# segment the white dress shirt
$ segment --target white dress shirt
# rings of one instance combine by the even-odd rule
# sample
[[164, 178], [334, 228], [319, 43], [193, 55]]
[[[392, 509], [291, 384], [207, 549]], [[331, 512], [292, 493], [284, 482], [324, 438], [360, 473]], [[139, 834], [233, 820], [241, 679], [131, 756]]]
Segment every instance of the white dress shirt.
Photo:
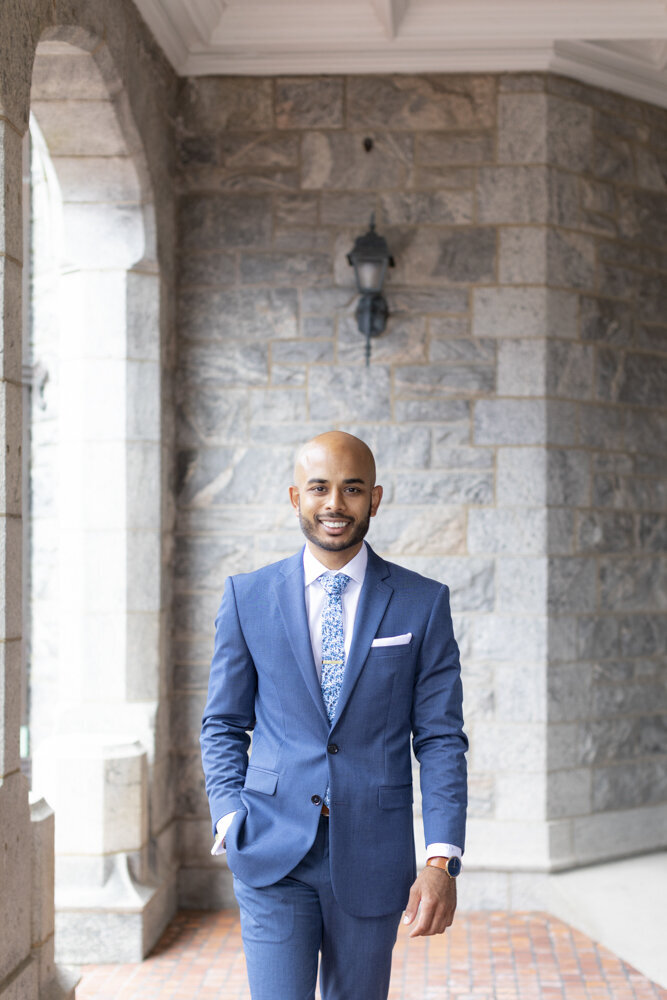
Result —
[[[326, 599], [326, 593], [319, 579], [321, 575], [331, 571], [316, 559], [306, 544], [303, 557], [306, 613], [315, 664], [320, 680], [322, 668], [321, 635], [321, 621]], [[348, 656], [351, 644], [359, 599], [365, 576], [368, 558], [367, 546], [365, 542], [358, 553], [336, 573], [343, 573], [351, 579], [342, 594], [344, 645], [346, 658]], [[232, 812], [222, 817], [216, 824], [216, 835], [211, 854], [216, 855], [225, 853], [224, 838], [235, 814]], [[426, 846], [427, 859], [431, 857], [461, 857], [462, 853], [461, 849], [455, 845], [443, 843], [435, 843]]]

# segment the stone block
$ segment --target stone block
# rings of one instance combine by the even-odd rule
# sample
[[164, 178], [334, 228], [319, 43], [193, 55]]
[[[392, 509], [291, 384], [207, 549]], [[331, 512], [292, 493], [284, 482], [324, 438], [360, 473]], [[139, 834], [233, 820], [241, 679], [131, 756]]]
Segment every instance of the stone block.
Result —
[[664, 560], [659, 557], [628, 557], [601, 560], [599, 570], [600, 604], [602, 611], [658, 611], [667, 609], [667, 568]]
[[450, 440], [454, 443], [468, 443], [470, 439], [470, 426], [471, 404], [468, 400], [432, 397], [427, 399], [397, 399], [395, 403], [395, 416], [397, 421], [401, 423], [424, 422], [434, 422], [441, 425], [442, 434], [450, 433]]
[[272, 387], [297, 388], [302, 388], [306, 386], [307, 382], [307, 373], [305, 368], [296, 368], [290, 365], [272, 364], [270, 374], [270, 383]]
[[499, 258], [499, 281], [503, 284], [545, 284], [547, 280], [547, 228], [538, 226], [513, 226], [511, 227], [502, 227], [499, 232], [500, 241]]
[[362, 227], [372, 214], [378, 210], [378, 193], [372, 192], [323, 191], [320, 200], [320, 220], [322, 224], [339, 226], [344, 225]]
[[222, 134], [218, 140], [219, 162], [227, 168], [261, 168], [282, 169], [298, 166], [299, 148], [298, 137], [293, 134], [267, 133], [262, 134], [230, 132]]
[[433, 460], [432, 464], [434, 468], [458, 469], [482, 469], [493, 470], [495, 455], [493, 450], [484, 448], [460, 446], [451, 447], [449, 432], [434, 432]]
[[[491, 227], [472, 227], [452, 228], [444, 227], [410, 227], [390, 230], [385, 234], [396, 260], [396, 269], [392, 279], [398, 283], [410, 286], [426, 285], [430, 283], [445, 284], [487, 282], [495, 280], [496, 235]], [[442, 307], [437, 311], [468, 312], [468, 301], [459, 295], [460, 308]], [[340, 247], [341, 253], [349, 249], [350, 240], [345, 239]], [[344, 276], [339, 274], [339, 282]]]
[[[438, 287], [431, 288], [411, 289], [392, 287], [387, 288], [387, 296], [391, 315], [402, 313], [422, 313], [426, 314], [457, 313], [466, 314], [469, 309], [469, 299], [468, 290], [464, 288], [447, 287], [443, 284]], [[458, 324], [466, 324], [467, 333], [467, 317], [449, 316], [437, 319], [441, 323], [456, 323], [459, 330]]]
[[32, 879], [30, 895], [31, 899], [31, 938], [33, 946], [43, 944], [54, 932], [54, 907], [53, 903], [55, 871], [54, 860], [54, 812], [45, 800], [42, 798], [31, 802], [30, 811], [32, 842]]
[[500, 94], [498, 101], [498, 162], [503, 164], [512, 163], [547, 163], [547, 98], [542, 94], [536, 93]]
[[[425, 361], [427, 349], [426, 322], [423, 317], [390, 315], [385, 332], [373, 341], [372, 350], [372, 362], [382, 364], [406, 364]], [[338, 332], [337, 359], [342, 364], [363, 363], [365, 358], [365, 339], [360, 335], [356, 319], [352, 317], [342, 317], [339, 321]]]
[[240, 279], [243, 284], [259, 285], [263, 284], [291, 286], [330, 284], [332, 277], [332, 261], [329, 253], [315, 252], [289, 252], [283, 249], [280, 253], [264, 252], [246, 253], [241, 255], [240, 264]]
[[[161, 538], [157, 526], [149, 530], [145, 529], [128, 530], [126, 535], [127, 541], [127, 607], [131, 612], [146, 614], [161, 611], [161, 581], [160, 577], [161, 557]], [[155, 510], [156, 523], [159, 510]]]
[[369, 538], [373, 546], [391, 559], [397, 559], [400, 563], [402, 555], [420, 555], [426, 546], [432, 554], [465, 554], [465, 520], [463, 510], [455, 507], [442, 507], [437, 510], [410, 508], [410, 518], [406, 517], [406, 508], [390, 506], [384, 508], [372, 524]]
[[549, 449], [547, 453], [547, 502], [554, 505], [577, 506], [585, 506], [589, 503], [590, 493], [590, 470], [589, 457], [587, 453], [570, 449]]
[[177, 389], [178, 397], [178, 441], [181, 446], [196, 447], [204, 445], [240, 443], [245, 441], [248, 416], [248, 395], [245, 389], [236, 390], [232, 389], [221, 390], [220, 386], [200, 381], [196, 392], [191, 392], [188, 385], [181, 384]]
[[567, 293], [540, 288], [523, 288], [499, 287], [495, 288], [481, 288], [473, 290], [473, 335], [481, 337], [567, 337], [572, 338], [576, 335], [577, 321], [577, 298]]
[[0, 509], [4, 515], [14, 518], [20, 517], [22, 512], [22, 461], [21, 457], [22, 441], [21, 433], [22, 415], [22, 390], [20, 386], [4, 381], [0, 386], [0, 452], [3, 458], [3, 468], [4, 474], [0, 482]]
[[546, 775], [524, 771], [520, 773], [499, 773], [496, 778], [496, 809], [495, 818], [500, 821], [523, 819], [530, 821], [544, 820], [546, 809]]
[[569, 555], [574, 554], [574, 515], [572, 510], [564, 508], [550, 507], [548, 511], [547, 530], [548, 553], [555, 555]]
[[571, 404], [554, 402], [546, 403], [541, 400], [522, 400], [503, 399], [499, 400], [479, 400], [475, 405], [474, 444], [501, 444], [514, 445], [521, 444], [533, 445], [542, 443], [571, 444], [575, 443], [576, 427], [576, 414]]
[[616, 407], [587, 404], [580, 407], [579, 443], [592, 448], [613, 449], [619, 449], [623, 447], [624, 437], [624, 429], [627, 420], [632, 420], [632, 414], [627, 415]]
[[[161, 651], [159, 614], [139, 612], [133, 609], [126, 616], [126, 636], [127, 662], [129, 666], [125, 679], [127, 698], [133, 701], [157, 701], [160, 687]], [[136, 664], [141, 664], [141, 670], [136, 670]], [[153, 569], [154, 576], [159, 574]]]
[[1, 622], [2, 635], [5, 640], [20, 639], [22, 631], [22, 603], [21, 599], [22, 575], [22, 555], [23, 543], [21, 518], [14, 516], [4, 518], [4, 529], [0, 534], [0, 606], [3, 610]]
[[524, 396], [541, 397], [545, 396], [546, 378], [546, 341], [541, 339], [508, 340], [501, 340], [498, 353], [498, 394], [502, 396]]
[[498, 505], [510, 507], [514, 506], [518, 498], [527, 506], [538, 506], [546, 503], [548, 490], [547, 469], [547, 453], [544, 449], [525, 447], [520, 448], [504, 447], [497, 450], [497, 475], [496, 496]]
[[621, 237], [661, 249], [665, 246], [662, 236], [667, 218], [664, 193], [638, 189], [618, 191], [619, 214], [619, 228]]
[[627, 141], [617, 136], [606, 135], [597, 133], [593, 141], [592, 164], [595, 176], [618, 184], [633, 184], [635, 180], [635, 173], [632, 149]]
[[423, 469], [430, 465], [431, 432], [429, 428], [421, 427], [381, 426], [374, 432], [361, 434], [363, 439], [370, 442], [375, 454], [380, 471], [391, 469], [403, 470], [407, 468]]
[[591, 770], [587, 768], [571, 768], [573, 769], [552, 771], [547, 776], [546, 814], [549, 820], [558, 820], [568, 817], [589, 815], [591, 811]]
[[547, 103], [547, 138], [548, 162], [567, 170], [588, 173], [591, 167], [593, 136], [593, 111], [581, 103], [565, 100], [550, 94]]
[[[531, 670], [545, 659], [547, 644], [547, 621], [545, 616], [505, 615], [497, 613], [479, 617], [472, 635], [469, 656], [472, 661], [496, 665], [496, 671], [500, 670], [500, 664], [510, 664], [513, 670], [518, 662], [525, 665]], [[537, 707], [537, 691], [533, 688], [532, 692], [527, 694], [528, 700], [533, 700], [533, 708], [537, 711], [538, 717], [542, 717]], [[500, 695], [500, 682], [497, 678], [495, 689], [495, 701]], [[496, 718], [504, 719], [504, 715], [497, 713]], [[504, 701], [505, 710], [509, 711], [506, 699]], [[522, 712], [528, 707], [524, 702]]]
[[[640, 515], [638, 523], [638, 534], [639, 546], [646, 551], [651, 552], [667, 552], [667, 517], [660, 514], [647, 513]], [[627, 549], [632, 547], [628, 544]]]
[[411, 137], [393, 133], [379, 133], [375, 135], [373, 155], [369, 155], [363, 145], [363, 137], [360, 133], [311, 131], [304, 133], [301, 144], [301, 187], [306, 190], [332, 189], [337, 190], [360, 189], [405, 188], [411, 176], [413, 161], [413, 142]]
[[20, 383], [21, 379], [22, 353], [22, 275], [21, 266], [14, 260], [0, 255], [0, 377]]
[[186, 288], [192, 286], [225, 286], [234, 284], [236, 277], [236, 258], [234, 254], [217, 251], [198, 253], [193, 251], [183, 256], [180, 261], [179, 280], [180, 287]]
[[496, 361], [497, 344], [493, 339], [467, 337], [459, 339], [452, 335], [456, 331], [467, 332], [466, 321], [452, 323], [451, 319], [458, 320], [458, 318], [433, 318], [429, 323], [431, 338], [429, 346], [429, 357], [431, 361], [485, 363], [493, 366]]
[[594, 768], [592, 772], [592, 812], [600, 812], [611, 809], [635, 809], [662, 803], [667, 795], [667, 770], [664, 759], [656, 761], [647, 761], [618, 764], [613, 767]]
[[186, 194], [180, 201], [181, 251], [228, 250], [232, 248], [249, 248], [262, 247], [270, 241], [272, 226], [270, 196], [265, 194]]
[[495, 156], [494, 145], [494, 134], [490, 131], [459, 131], [454, 132], [428, 132], [416, 135], [416, 158], [418, 163], [424, 166], [437, 167], [466, 164], [473, 165], [492, 162]]
[[634, 528], [634, 518], [631, 514], [592, 511], [579, 515], [577, 527], [577, 549], [583, 553], [622, 553], [634, 548], [635, 535]]
[[596, 567], [594, 559], [577, 557], [560, 557], [552, 556], [549, 561], [548, 598], [549, 610], [554, 614], [589, 613], [595, 610], [597, 602], [597, 590]]
[[395, 477], [396, 500], [401, 503], [430, 504], [459, 504], [482, 505], [491, 503], [493, 496], [493, 473], [478, 470], [466, 471], [442, 473], [434, 472], [414, 472], [398, 473]]
[[180, 869], [178, 879], [178, 903], [180, 908], [200, 908], [213, 910], [228, 909], [236, 909], [237, 905], [234, 894], [232, 875], [226, 866], [222, 867], [219, 861], [217, 869], [206, 867], [200, 869], [189, 866]]
[[333, 340], [305, 340], [275, 341], [271, 347], [271, 353], [272, 363], [292, 365], [305, 365], [313, 363], [332, 363], [334, 359], [334, 347]]
[[40, 127], [52, 156], [90, 157], [121, 157], [127, 154], [127, 143], [113, 105], [109, 99], [76, 100], [62, 99], [31, 102], [31, 109]]
[[473, 191], [437, 191], [435, 192], [413, 192], [391, 193], [381, 195], [381, 203], [383, 216], [387, 224], [392, 225], [408, 224], [412, 225], [433, 224], [450, 224], [461, 225], [473, 223], [474, 216]]
[[595, 288], [596, 264], [596, 252], [595, 241], [591, 236], [560, 229], [548, 229], [547, 234], [547, 264], [550, 283], [559, 286], [580, 289], [591, 289]]
[[341, 128], [343, 124], [343, 80], [338, 77], [306, 78], [295, 77], [291, 78], [277, 78], [275, 86], [275, 110], [277, 127], [283, 129], [318, 129]]
[[591, 346], [564, 341], [553, 341], [548, 345], [547, 358], [547, 396], [580, 400], [591, 399], [593, 387], [593, 370], [594, 354]]
[[[555, 722], [550, 719], [547, 732], [548, 742], [547, 765], [550, 773], [549, 780], [562, 768], [566, 775], [570, 770], [575, 768], [579, 760], [579, 750], [578, 743], [580, 728], [579, 723]], [[556, 793], [553, 798], [559, 799]]]
[[551, 214], [549, 208], [549, 186], [547, 169], [542, 166], [485, 166], [479, 168], [477, 190], [478, 220], [485, 224], [512, 223], [537, 223], [551, 221]]
[[581, 315], [581, 338], [590, 341], [600, 341], [612, 346], [628, 346], [634, 341], [634, 313], [631, 305], [613, 300], [582, 296], [580, 301]]
[[128, 361], [125, 366], [126, 374], [126, 436], [131, 441], [159, 442], [161, 429], [161, 375], [159, 363], [152, 361]]
[[444, 394], [469, 396], [478, 394], [485, 395], [493, 393], [495, 389], [495, 369], [493, 365], [468, 363], [450, 364], [438, 364], [432, 363], [428, 365], [400, 365], [395, 368], [395, 390], [401, 394], [422, 395], [437, 395]]
[[630, 409], [627, 414], [625, 424], [625, 436], [626, 446], [633, 451], [658, 455], [664, 454], [664, 443], [667, 438], [667, 415], [657, 410], [639, 409]]
[[306, 396], [304, 391], [287, 389], [281, 390], [259, 390], [250, 391], [250, 418], [251, 424], [274, 426], [281, 423], [300, 423], [302, 426], [306, 419]]
[[414, 188], [418, 190], [431, 191], [473, 190], [475, 183], [474, 169], [467, 167], [436, 166], [424, 167], [417, 166], [414, 175]]
[[511, 508], [509, 509], [471, 509], [468, 513], [468, 549], [471, 554], [534, 555], [545, 555], [547, 539], [547, 511], [541, 508]]
[[569, 723], [588, 719], [590, 713], [592, 672], [590, 664], [581, 661], [571, 664], [551, 665], [547, 677], [549, 723]]
[[494, 775], [473, 774], [469, 777], [468, 800], [468, 816], [472, 818], [480, 818], [494, 816], [494, 801], [495, 779]]
[[253, 130], [264, 131], [272, 128], [274, 124], [273, 105], [273, 80], [251, 77], [228, 77], [208, 76], [204, 77], [190, 77], [181, 81], [180, 104], [180, 116], [181, 128], [195, 135], [205, 134], [218, 135], [225, 130]]
[[293, 453], [289, 447], [269, 448], [260, 446], [234, 449], [212, 448], [193, 453], [183, 454], [180, 462], [181, 476], [180, 502], [197, 506], [205, 506], [232, 503], [238, 504], [255, 503], [260, 495], [260, 479], [262, 501], [268, 503], [284, 501], [286, 486], [291, 482]]
[[421, 131], [426, 130], [490, 128], [494, 126], [496, 114], [496, 85], [494, 77], [478, 75], [397, 75], [389, 76], [359, 76], [347, 78], [347, 126], [351, 129], [381, 129], [390, 121], [393, 130]]
[[20, 739], [19, 732], [22, 715], [22, 646], [20, 637], [12, 640], [0, 642], [0, 715], [0, 777], [20, 772]]
[[[182, 336], [186, 339], [202, 341], [228, 341], [230, 349], [244, 351], [245, 345], [277, 339], [295, 339], [298, 335], [298, 292], [291, 288], [263, 289], [204, 290], [182, 293], [180, 305]], [[243, 376], [244, 372], [241, 368], [239, 375]], [[241, 364], [247, 364], [247, 358]]]
[[499, 771], [512, 772], [517, 766], [517, 761], [530, 761], [535, 771], [539, 771], [544, 764], [546, 745], [544, 724], [535, 722], [528, 722], [518, 726], [514, 723], [496, 722], [486, 722], [480, 731], [474, 750], [474, 761], [473, 772], [487, 771], [495, 773]]
[[506, 557], [497, 559], [496, 578], [497, 589], [496, 610], [505, 613], [545, 614], [546, 611], [547, 595], [547, 562], [545, 558], [525, 557]]
[[374, 365], [369, 369], [338, 365], [313, 367], [310, 372], [308, 389], [310, 418], [314, 420], [326, 420], [331, 424], [341, 420], [364, 421], [385, 421], [391, 418], [390, 379], [388, 366]]

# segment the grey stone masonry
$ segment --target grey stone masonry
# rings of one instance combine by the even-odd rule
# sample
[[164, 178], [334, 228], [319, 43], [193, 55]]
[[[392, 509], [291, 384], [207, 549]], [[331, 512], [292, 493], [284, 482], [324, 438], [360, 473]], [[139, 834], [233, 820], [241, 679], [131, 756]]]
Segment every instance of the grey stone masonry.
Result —
[[[386, 496], [368, 538], [381, 554], [449, 584], [462, 657], [471, 774], [466, 905], [535, 900], [516, 871], [539, 872], [664, 843], [666, 706], [664, 700], [665, 586], [665, 261], [659, 245], [667, 204], [663, 175], [667, 114], [557, 77], [427, 76], [191, 79], [182, 83], [179, 116], [180, 246], [177, 525], [174, 568], [174, 689], [172, 723], [183, 860], [180, 897], [190, 905], [218, 905], [231, 897], [224, 863], [209, 859], [210, 825], [202, 784], [197, 737], [216, 613], [225, 578], [294, 552], [303, 542], [286, 497], [294, 448], [311, 435], [336, 426], [359, 435], [375, 449]], [[397, 263], [385, 285], [391, 315], [367, 370], [355, 319], [356, 293], [345, 256], [373, 213]], [[492, 891], [481, 869], [509, 872]]]

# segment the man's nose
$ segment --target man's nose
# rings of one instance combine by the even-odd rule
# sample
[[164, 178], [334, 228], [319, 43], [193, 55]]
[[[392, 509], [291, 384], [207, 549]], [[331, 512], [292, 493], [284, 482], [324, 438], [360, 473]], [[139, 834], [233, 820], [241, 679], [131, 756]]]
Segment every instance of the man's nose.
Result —
[[341, 490], [334, 487], [329, 494], [327, 502], [327, 509], [336, 510], [340, 510], [345, 506], [344, 501], [344, 492]]

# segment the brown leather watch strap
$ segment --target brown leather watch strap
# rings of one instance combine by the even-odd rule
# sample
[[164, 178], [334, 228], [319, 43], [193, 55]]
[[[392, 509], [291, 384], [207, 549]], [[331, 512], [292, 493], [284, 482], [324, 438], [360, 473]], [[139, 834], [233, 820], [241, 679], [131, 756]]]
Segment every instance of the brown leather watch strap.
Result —
[[449, 858], [443, 857], [431, 857], [426, 860], [426, 865], [432, 867], [436, 867], [445, 871], [449, 878], [454, 878], [449, 873], [447, 866]]

